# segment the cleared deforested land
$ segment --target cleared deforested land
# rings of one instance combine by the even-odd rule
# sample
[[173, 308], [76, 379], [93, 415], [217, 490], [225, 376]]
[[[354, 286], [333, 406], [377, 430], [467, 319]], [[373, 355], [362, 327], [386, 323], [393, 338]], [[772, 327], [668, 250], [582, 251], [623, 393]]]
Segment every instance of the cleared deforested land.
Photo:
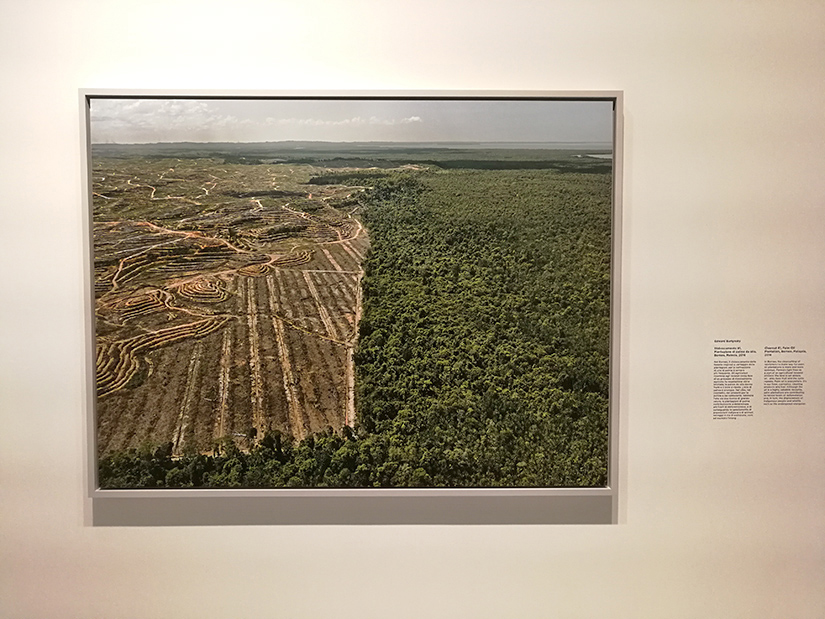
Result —
[[308, 165], [231, 163], [224, 158], [135, 156], [129, 147], [119, 147], [114, 156], [96, 154], [93, 160], [93, 201], [98, 451], [101, 456], [144, 447], [170, 449], [173, 456], [219, 452], [229, 445], [247, 451], [272, 432], [295, 439], [354, 423], [351, 381], [362, 264], [370, 243], [353, 198], [361, 187], [315, 186], [308, 181], [324, 169]]

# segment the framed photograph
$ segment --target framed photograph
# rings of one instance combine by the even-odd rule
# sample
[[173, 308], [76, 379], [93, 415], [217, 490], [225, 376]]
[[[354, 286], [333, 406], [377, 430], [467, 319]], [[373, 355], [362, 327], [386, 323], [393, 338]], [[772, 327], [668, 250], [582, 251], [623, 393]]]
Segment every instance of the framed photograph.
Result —
[[482, 524], [613, 523], [617, 521], [618, 359], [622, 98], [620, 92], [230, 93], [81, 91], [88, 257], [87, 439], [90, 522], [98, 525], [285, 524]]

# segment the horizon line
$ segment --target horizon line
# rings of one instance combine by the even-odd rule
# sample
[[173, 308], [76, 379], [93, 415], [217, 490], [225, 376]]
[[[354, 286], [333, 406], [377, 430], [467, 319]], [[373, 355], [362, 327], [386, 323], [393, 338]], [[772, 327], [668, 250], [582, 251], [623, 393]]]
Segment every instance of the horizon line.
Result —
[[568, 141], [493, 140], [376, 140], [323, 140], [291, 139], [289, 140], [235, 141], [221, 140], [205, 141], [183, 140], [147, 142], [90, 142], [91, 145], [111, 145], [115, 146], [185, 144], [195, 144], [199, 145], [214, 144], [270, 144], [303, 143], [350, 144], [534, 144], [538, 145], [551, 144], [608, 144], [613, 145], [613, 141], [590, 141], [586, 140]]

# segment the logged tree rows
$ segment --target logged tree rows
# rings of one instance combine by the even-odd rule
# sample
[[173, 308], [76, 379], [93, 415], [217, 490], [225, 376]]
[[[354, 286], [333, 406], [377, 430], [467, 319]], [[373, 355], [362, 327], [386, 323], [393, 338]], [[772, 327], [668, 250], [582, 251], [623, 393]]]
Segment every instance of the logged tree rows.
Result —
[[[101, 487], [598, 487], [607, 484], [611, 231], [611, 174], [532, 169], [477, 170], [424, 168], [417, 170], [350, 170], [338, 175], [329, 172], [308, 181], [317, 188], [366, 185], [370, 189], [347, 198], [347, 207], [356, 204], [370, 239], [369, 250], [317, 234], [312, 260], [324, 260], [328, 267], [299, 271], [271, 260], [237, 267], [237, 276], [188, 280], [168, 289], [172, 294], [205, 304], [236, 304], [236, 318], [222, 324], [219, 311], [186, 344], [224, 352], [214, 355], [215, 386], [210, 410], [220, 410], [212, 436], [220, 439], [210, 452], [180, 450], [176, 443], [189, 429], [182, 423], [169, 441], [145, 441], [138, 447], [110, 450], [100, 460]], [[134, 368], [137, 348], [155, 346], [126, 340], [98, 350], [109, 385], [119, 385]], [[288, 422], [305, 411], [339, 407], [347, 400], [347, 423], [298, 421], [299, 432]], [[252, 441], [235, 441], [221, 424], [238, 413], [248, 416]], [[121, 311], [148, 312], [170, 303], [162, 291], [151, 291]], [[177, 408], [182, 419], [198, 407], [197, 388], [180, 386]], [[249, 361], [245, 379], [226, 363], [240, 347]], [[304, 350], [316, 365], [291, 366], [283, 350]], [[347, 380], [327, 383], [314, 369], [321, 361]], [[290, 222], [305, 231], [312, 227], [312, 209], [305, 209]], [[231, 408], [233, 388], [247, 392], [247, 411]], [[180, 379], [205, 373], [190, 354]], [[261, 423], [275, 409], [286, 411], [284, 424]], [[351, 235], [356, 221], [342, 221], [338, 234]], [[361, 295], [361, 319], [348, 313]], [[274, 233], [271, 229], [259, 229], [246, 242]], [[176, 337], [159, 331], [154, 337]]]

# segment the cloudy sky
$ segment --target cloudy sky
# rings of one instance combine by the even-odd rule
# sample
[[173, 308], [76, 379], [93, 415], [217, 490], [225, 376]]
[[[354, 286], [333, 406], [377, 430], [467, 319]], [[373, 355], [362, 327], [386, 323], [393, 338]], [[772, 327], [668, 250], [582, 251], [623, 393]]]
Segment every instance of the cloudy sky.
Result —
[[383, 100], [143, 99], [100, 99], [91, 100], [91, 134], [93, 143], [211, 142], [259, 142], [284, 140], [441, 142], [567, 142], [612, 143], [612, 102], [594, 101]]

